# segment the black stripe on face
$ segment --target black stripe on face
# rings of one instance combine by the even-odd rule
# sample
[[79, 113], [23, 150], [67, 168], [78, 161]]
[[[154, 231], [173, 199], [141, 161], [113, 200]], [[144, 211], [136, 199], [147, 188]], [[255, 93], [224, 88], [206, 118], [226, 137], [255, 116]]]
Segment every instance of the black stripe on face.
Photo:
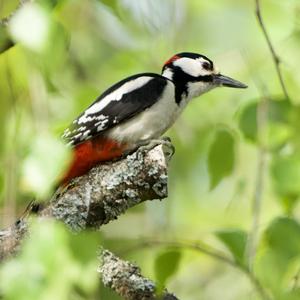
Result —
[[188, 74], [182, 71], [181, 67], [176, 67], [172, 69], [174, 73], [172, 81], [174, 82], [175, 86], [175, 99], [177, 104], [179, 105], [182, 99], [183, 95], [187, 96], [188, 92], [188, 83], [193, 82], [213, 82], [213, 76], [211, 75], [207, 75], [195, 77]]

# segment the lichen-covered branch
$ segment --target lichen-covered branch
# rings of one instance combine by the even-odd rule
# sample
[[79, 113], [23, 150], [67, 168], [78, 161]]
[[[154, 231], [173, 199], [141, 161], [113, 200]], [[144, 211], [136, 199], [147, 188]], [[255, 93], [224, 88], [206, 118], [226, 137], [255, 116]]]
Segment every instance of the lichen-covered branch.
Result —
[[21, 221], [16, 222], [14, 225], [9, 228], [0, 231], [0, 262], [6, 258], [9, 257], [19, 251], [21, 242], [26, 234], [27, 233], [28, 225], [27, 221], [19, 220]]
[[178, 300], [178, 298], [172, 294], [165, 290], [162, 295], [157, 296], [155, 284], [150, 280], [142, 276], [139, 268], [135, 265], [126, 261], [124, 261], [114, 255], [114, 254], [107, 250], [103, 250], [100, 257], [101, 259], [101, 264], [98, 270], [100, 272], [104, 285], [112, 289], [119, 295], [126, 300]]
[[[66, 187], [62, 190], [56, 193], [49, 202], [44, 204], [37, 212], [38, 218], [44, 218], [53, 217], [64, 222], [72, 231], [78, 231], [88, 228], [98, 228], [102, 225], [116, 219], [129, 208], [147, 200], [162, 199], [167, 197], [167, 164], [170, 157], [170, 150], [161, 145], [159, 145], [147, 152], [137, 151], [121, 160], [100, 165], [94, 168], [84, 176], [76, 178]], [[20, 221], [19, 221], [10, 228], [0, 231], [0, 260], [15, 253], [19, 248], [20, 243], [27, 231], [29, 214], [25, 214]]]

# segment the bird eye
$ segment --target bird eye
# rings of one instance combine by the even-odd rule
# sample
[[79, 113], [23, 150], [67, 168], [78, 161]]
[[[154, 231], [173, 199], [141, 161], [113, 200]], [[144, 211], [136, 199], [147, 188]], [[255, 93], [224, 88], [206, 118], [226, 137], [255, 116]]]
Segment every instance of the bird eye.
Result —
[[208, 62], [203, 62], [202, 65], [203, 69], [208, 70], [212, 70], [212, 67], [210, 63]]

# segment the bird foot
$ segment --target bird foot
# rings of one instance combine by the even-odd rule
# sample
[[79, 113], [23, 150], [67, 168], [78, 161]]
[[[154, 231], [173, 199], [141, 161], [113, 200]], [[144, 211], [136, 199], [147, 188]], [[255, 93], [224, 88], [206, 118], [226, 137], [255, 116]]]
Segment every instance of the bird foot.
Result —
[[162, 145], [163, 147], [163, 151], [168, 160], [174, 155], [175, 151], [175, 147], [172, 145], [171, 140], [169, 137], [163, 137], [160, 139], [153, 139], [149, 141], [144, 141], [146, 142], [141, 143], [137, 151], [137, 152], [142, 153], [148, 152], [149, 151], [155, 147], [159, 145]]

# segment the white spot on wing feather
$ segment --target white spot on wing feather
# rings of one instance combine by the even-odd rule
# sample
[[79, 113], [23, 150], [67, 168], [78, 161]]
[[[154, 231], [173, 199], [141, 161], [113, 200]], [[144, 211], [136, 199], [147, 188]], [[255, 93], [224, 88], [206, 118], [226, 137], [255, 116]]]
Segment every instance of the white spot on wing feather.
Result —
[[92, 121], [96, 118], [94, 117], [92, 117], [88, 115], [85, 114], [79, 118], [77, 123], [80, 124]]
[[80, 138], [81, 142], [82, 141], [88, 138], [89, 134], [91, 131], [92, 130], [88, 130], [84, 132]]
[[98, 126], [97, 129], [98, 132], [104, 130], [107, 123], [108, 123], [109, 119], [107, 116], [106, 118], [95, 123], [94, 126]]
[[110, 117], [102, 114], [97, 116], [94, 118], [97, 120], [106, 120]]
[[78, 128], [77, 131], [82, 132], [85, 130], [86, 130], [86, 126], [82, 126]]
[[62, 138], [64, 138], [68, 137], [71, 133], [70, 129], [68, 128], [66, 128], [62, 136]]
[[76, 134], [73, 138], [74, 140], [79, 138], [82, 134], [83, 133], [80, 133]]

